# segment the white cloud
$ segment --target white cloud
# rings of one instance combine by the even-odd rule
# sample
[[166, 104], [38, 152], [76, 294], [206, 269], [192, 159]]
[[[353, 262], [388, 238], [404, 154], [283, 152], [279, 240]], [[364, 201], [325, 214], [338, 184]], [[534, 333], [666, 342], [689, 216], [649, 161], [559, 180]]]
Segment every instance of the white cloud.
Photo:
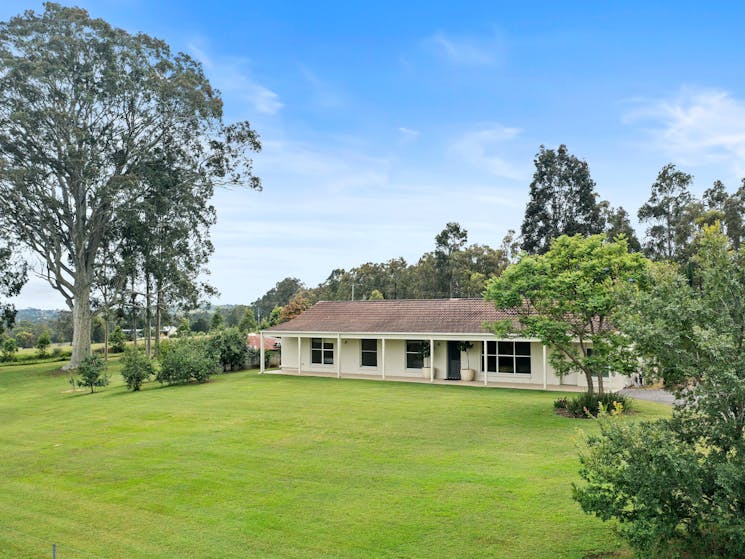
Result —
[[479, 168], [497, 176], [513, 179], [522, 179], [526, 175], [523, 171], [506, 160], [503, 154], [503, 150], [506, 143], [516, 138], [520, 132], [519, 128], [507, 127], [500, 124], [489, 124], [464, 134], [455, 141], [451, 148], [453, 153], [474, 167]]
[[716, 89], [701, 89], [683, 88], [674, 96], [658, 100], [640, 99], [633, 100], [634, 108], [624, 115], [624, 122], [643, 124], [654, 148], [665, 153], [680, 163], [689, 165], [724, 164], [741, 173], [745, 170], [745, 101], [737, 98], [727, 91]]
[[500, 40], [495, 36], [490, 36], [485, 38], [469, 37], [458, 37], [448, 36], [442, 33], [437, 33], [423, 40], [423, 45], [440, 57], [453, 64], [468, 66], [479, 66], [492, 65], [500, 62], [503, 57], [503, 47]]
[[283, 106], [278, 94], [265, 86], [258, 83], [251, 75], [248, 69], [250, 62], [247, 58], [229, 57], [216, 59], [208, 54], [197, 42], [193, 42], [188, 45], [188, 49], [191, 53], [204, 67], [210, 82], [224, 94], [232, 95], [249, 104], [252, 109], [262, 114], [271, 115], [277, 114]]
[[405, 127], [399, 127], [398, 130], [402, 142], [405, 143], [413, 142], [415, 140], [420, 136], [420, 131], [416, 130]]

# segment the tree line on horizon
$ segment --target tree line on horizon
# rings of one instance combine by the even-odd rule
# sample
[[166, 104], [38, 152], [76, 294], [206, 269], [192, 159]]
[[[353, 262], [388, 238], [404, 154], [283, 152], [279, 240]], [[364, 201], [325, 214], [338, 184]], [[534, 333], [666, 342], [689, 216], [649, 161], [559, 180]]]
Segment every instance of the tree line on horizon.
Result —
[[624, 235], [630, 252], [639, 252], [654, 261], [671, 261], [687, 267], [695, 234], [704, 226], [719, 222], [735, 248], [739, 248], [745, 235], [745, 180], [735, 192], [729, 193], [722, 182], [717, 180], [697, 199], [691, 192], [693, 176], [680, 170], [672, 163], [665, 165], [651, 185], [649, 197], [637, 211], [638, 221], [647, 227], [641, 242], [625, 209], [600, 199], [587, 162], [576, 157], [562, 144], [555, 150], [541, 146], [534, 160], [535, 168], [520, 233], [508, 231], [498, 248], [476, 244], [468, 245], [468, 231], [458, 223], [449, 222], [436, 237], [434, 250], [423, 254], [416, 263], [410, 264], [401, 257], [379, 263], [369, 262], [347, 270], [334, 268], [325, 281], [314, 287], [308, 287], [297, 277], [284, 278], [250, 306], [262, 326], [270, 326], [290, 319], [320, 300], [417, 299], [463, 297], [481, 297], [489, 279], [500, 276], [509, 265], [517, 261], [521, 254], [530, 255], [545, 254], [553, 240], [561, 236], [605, 234], [609, 240]]

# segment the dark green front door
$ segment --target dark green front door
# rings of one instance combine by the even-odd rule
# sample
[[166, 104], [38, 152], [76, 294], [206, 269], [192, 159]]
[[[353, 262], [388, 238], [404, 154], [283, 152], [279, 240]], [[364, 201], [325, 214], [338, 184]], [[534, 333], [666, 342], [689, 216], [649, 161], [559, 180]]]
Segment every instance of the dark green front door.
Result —
[[461, 354], [457, 341], [448, 341], [447, 380], [460, 380]]

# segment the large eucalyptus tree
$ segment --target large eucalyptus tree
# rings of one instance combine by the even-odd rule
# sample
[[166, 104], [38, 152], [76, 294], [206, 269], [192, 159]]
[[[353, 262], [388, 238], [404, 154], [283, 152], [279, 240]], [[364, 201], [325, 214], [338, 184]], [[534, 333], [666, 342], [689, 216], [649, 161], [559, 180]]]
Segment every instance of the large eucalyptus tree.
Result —
[[176, 154], [179, 169], [188, 175], [189, 182], [210, 187], [220, 183], [244, 184], [259, 189], [259, 179], [253, 176], [248, 152], [260, 149], [258, 138], [246, 121], [226, 126], [222, 118], [222, 101], [205, 76], [200, 64], [184, 53], [173, 54], [165, 42], [142, 34], [131, 34], [92, 17], [84, 10], [46, 3], [42, 14], [30, 11], [0, 24], [0, 209], [12, 231], [43, 260], [46, 279], [64, 297], [74, 316], [73, 352], [69, 367], [75, 368], [90, 351], [91, 312], [90, 297], [104, 241], [117, 234], [115, 225], [127, 210], [139, 205], [145, 192], [142, 173], [145, 164], [164, 153]]

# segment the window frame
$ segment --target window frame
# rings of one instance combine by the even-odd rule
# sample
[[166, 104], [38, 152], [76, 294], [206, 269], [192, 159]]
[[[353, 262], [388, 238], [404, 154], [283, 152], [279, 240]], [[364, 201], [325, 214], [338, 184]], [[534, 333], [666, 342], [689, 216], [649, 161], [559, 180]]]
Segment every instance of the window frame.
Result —
[[[516, 375], [525, 376], [532, 375], [533, 370], [532, 363], [532, 348], [530, 342], [510, 340], [487, 340], [482, 342], [481, 361], [485, 373], [493, 373], [503, 375]], [[518, 361], [528, 359], [528, 371], [519, 371]], [[500, 364], [506, 362], [509, 358], [512, 364], [511, 371], [500, 370]], [[517, 353], [517, 344], [527, 344], [527, 353]], [[511, 347], [511, 351], [503, 351], [508, 343]], [[494, 368], [490, 368], [490, 359], [493, 359]], [[493, 344], [493, 351], [490, 351], [489, 344]]]
[[[362, 338], [360, 341], [360, 367], [365, 368], [378, 368], [378, 339]], [[365, 355], [374, 355], [374, 365], [365, 364]], [[365, 342], [373, 342], [374, 346], [374, 349], [365, 349]]]
[[[428, 342], [422, 340], [405, 340], [405, 353], [404, 351], [405, 365], [407, 370], [420, 370], [424, 369], [424, 352], [423, 345]], [[410, 355], [419, 360], [421, 360], [421, 366], [410, 366]], [[410, 351], [409, 344], [419, 344], [419, 349], [414, 351]], [[413, 364], [416, 364], [420, 361], [417, 361]]]
[[[334, 366], [335, 360], [336, 340], [332, 338], [317, 338], [311, 338], [310, 349], [310, 361], [311, 365], [330, 366]], [[320, 361], [316, 361], [314, 355], [318, 353], [320, 356]], [[314, 345], [318, 342], [319, 346]], [[328, 345], [332, 347], [325, 347]]]

